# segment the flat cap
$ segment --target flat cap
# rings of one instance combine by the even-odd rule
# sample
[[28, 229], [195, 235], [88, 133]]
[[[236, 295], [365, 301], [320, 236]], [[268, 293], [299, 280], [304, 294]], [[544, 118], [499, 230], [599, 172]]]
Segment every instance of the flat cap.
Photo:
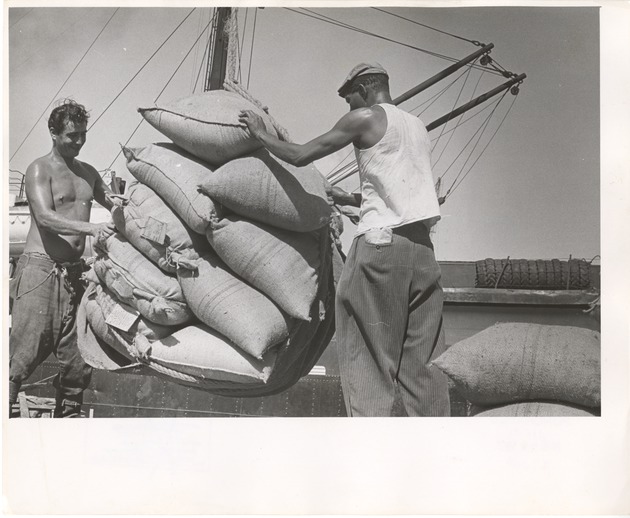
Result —
[[387, 71], [378, 63], [375, 62], [371, 63], [361, 63], [355, 66], [350, 72], [339, 89], [338, 88], [338, 93], [342, 98], [347, 94], [347, 90], [351, 85], [352, 81], [357, 77], [368, 74], [383, 74], [388, 76]]

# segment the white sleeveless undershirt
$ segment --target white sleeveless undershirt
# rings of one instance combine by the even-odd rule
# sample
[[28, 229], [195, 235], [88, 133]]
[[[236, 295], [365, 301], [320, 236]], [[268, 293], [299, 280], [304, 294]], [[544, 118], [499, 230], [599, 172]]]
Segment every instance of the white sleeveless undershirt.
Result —
[[372, 229], [391, 228], [422, 220], [428, 229], [440, 219], [440, 211], [431, 166], [430, 142], [426, 128], [420, 119], [390, 104], [377, 104], [384, 110], [387, 117], [387, 129], [380, 141], [366, 150], [354, 147], [360, 175], [362, 200], [360, 211], [360, 220], [356, 235], [360, 235]]

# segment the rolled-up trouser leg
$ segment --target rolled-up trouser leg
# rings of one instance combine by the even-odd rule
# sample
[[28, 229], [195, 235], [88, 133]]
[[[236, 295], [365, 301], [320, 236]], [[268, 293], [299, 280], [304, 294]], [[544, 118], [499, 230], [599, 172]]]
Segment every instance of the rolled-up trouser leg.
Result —
[[58, 307], [58, 291], [53, 270], [54, 262], [22, 256], [19, 261], [14, 279], [15, 298], [13, 306], [11, 332], [9, 341], [10, 357], [9, 377], [10, 381], [10, 399], [16, 398], [22, 384], [33, 372], [38, 365], [52, 352], [54, 339], [54, 323]]
[[83, 392], [89, 385], [91, 379], [92, 369], [83, 359], [78, 348], [76, 322], [77, 309], [84, 291], [79, 278], [80, 272], [68, 271], [64, 284], [64, 289], [68, 300], [65, 312], [62, 318], [58, 339], [54, 352], [61, 365], [61, 370], [54, 383], [57, 390], [57, 407], [55, 411], [55, 417], [78, 416], [83, 400]]

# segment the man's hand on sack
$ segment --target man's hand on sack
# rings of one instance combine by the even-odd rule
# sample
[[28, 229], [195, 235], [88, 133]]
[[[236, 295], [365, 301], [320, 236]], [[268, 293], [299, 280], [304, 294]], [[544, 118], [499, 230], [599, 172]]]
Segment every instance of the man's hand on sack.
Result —
[[110, 220], [109, 222], [92, 224], [92, 230], [90, 234], [95, 238], [97, 242], [105, 241], [108, 237], [112, 235], [116, 230], [114, 223]]
[[245, 124], [252, 136], [256, 137], [260, 132], [264, 132], [266, 130], [265, 125], [263, 119], [259, 115], [254, 112], [250, 110], [242, 110], [239, 115], [239, 122]]
[[129, 201], [127, 196], [120, 194], [111, 193], [107, 192], [106, 196], [109, 202], [112, 204], [113, 208], [117, 206], [123, 206], [127, 205], [128, 201]]

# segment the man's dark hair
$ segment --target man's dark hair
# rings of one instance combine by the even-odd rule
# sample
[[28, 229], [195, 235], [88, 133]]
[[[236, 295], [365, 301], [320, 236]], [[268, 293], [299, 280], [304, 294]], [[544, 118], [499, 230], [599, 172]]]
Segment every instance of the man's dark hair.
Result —
[[349, 92], [350, 93], [356, 92], [359, 88], [359, 84], [363, 86], [367, 89], [371, 89], [374, 91], [380, 91], [384, 90], [389, 91], [389, 85], [388, 76], [384, 74], [365, 74], [357, 77], [353, 80]]
[[48, 127], [57, 135], [61, 133], [68, 122], [72, 122], [75, 124], [87, 123], [89, 118], [89, 114], [84, 106], [70, 99], [66, 99], [58, 106], [54, 108], [50, 115], [48, 123]]

